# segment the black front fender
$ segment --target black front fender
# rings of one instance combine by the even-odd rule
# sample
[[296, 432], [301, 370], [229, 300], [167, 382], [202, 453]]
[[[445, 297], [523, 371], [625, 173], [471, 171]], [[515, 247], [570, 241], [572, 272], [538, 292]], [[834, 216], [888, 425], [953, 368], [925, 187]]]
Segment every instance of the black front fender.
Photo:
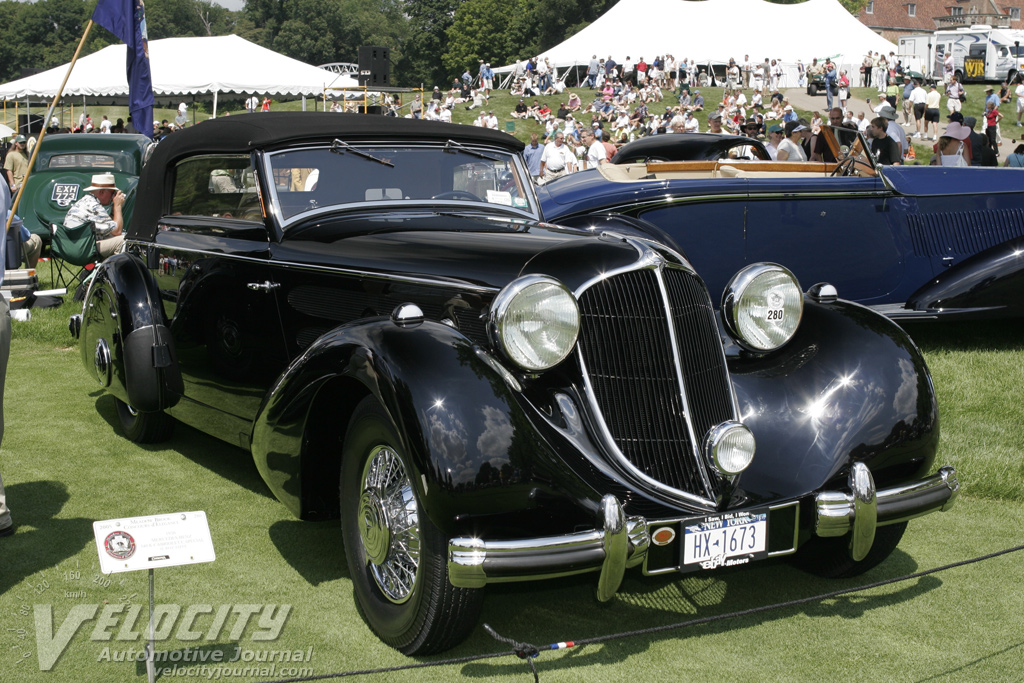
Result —
[[1024, 289], [1024, 238], [1016, 238], [982, 251], [968, 258], [945, 271], [911, 295], [905, 307], [912, 311], [936, 311], [945, 316], [976, 317], [999, 317], [1019, 316], [1024, 314], [1024, 303], [1020, 294]]
[[732, 355], [729, 364], [743, 422], [750, 427], [756, 438], [756, 455], [750, 468], [742, 476], [740, 486], [760, 501], [799, 497], [815, 491], [842, 486], [852, 462], [867, 463], [879, 487], [899, 483], [930, 473], [936, 455], [939, 433], [937, 403], [930, 375], [920, 352], [906, 334], [891, 321], [864, 307], [844, 301], [824, 304], [807, 301], [799, 332], [782, 350], [761, 358]]
[[279, 379], [261, 409], [253, 430], [252, 451], [258, 468], [275, 495], [301, 518], [332, 516], [329, 506], [336, 505], [342, 444], [350, 412], [364, 396], [374, 395], [393, 418], [414, 471], [410, 477], [427, 514], [447, 534], [471, 533], [475, 519], [519, 516], [520, 521], [533, 515], [555, 518], [561, 526], [592, 522], [601, 497], [566, 470], [536, 423], [536, 417], [522, 395], [505, 380], [495, 359], [455, 329], [432, 321], [404, 327], [383, 318], [339, 327], [318, 339]]

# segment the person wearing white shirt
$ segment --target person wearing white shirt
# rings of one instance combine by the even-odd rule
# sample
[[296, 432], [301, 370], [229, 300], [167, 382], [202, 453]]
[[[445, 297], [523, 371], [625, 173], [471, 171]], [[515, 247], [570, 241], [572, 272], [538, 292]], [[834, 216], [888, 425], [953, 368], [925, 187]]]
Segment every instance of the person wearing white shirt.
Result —
[[915, 81], [915, 85], [910, 94], [909, 99], [912, 105], [915, 119], [916, 131], [913, 135], [914, 138], [921, 138], [924, 125], [924, 118], [926, 106], [927, 92], [921, 87], [920, 82]]
[[557, 131], [554, 140], [546, 144], [541, 159], [541, 177], [545, 183], [574, 171], [575, 165], [575, 157], [565, 144], [565, 137], [563, 131]]
[[938, 137], [938, 127], [940, 116], [940, 108], [941, 94], [936, 90], [936, 86], [933, 82], [930, 86], [926, 99], [926, 103], [924, 124], [925, 134], [930, 124], [932, 131], [931, 139], [937, 141]]
[[784, 137], [778, 144], [777, 161], [807, 161], [807, 157], [800, 143], [801, 137], [800, 132], [807, 128], [794, 120], [785, 125]]
[[607, 163], [607, 154], [603, 145], [596, 137], [592, 129], [588, 129], [583, 131], [581, 138], [582, 142], [587, 149], [586, 158], [589, 167], [596, 167], [603, 163]]
[[685, 117], [684, 130], [688, 133], [699, 133], [699, 120], [690, 112], [686, 112]]
[[867, 131], [870, 121], [865, 117], [864, 112], [859, 112], [857, 115], [856, 123], [859, 132], [864, 133]]
[[768, 129], [767, 134], [768, 140], [765, 147], [773, 161], [778, 160], [778, 145], [783, 140], [784, 134], [784, 127], [779, 124], [773, 124]]
[[1017, 127], [1022, 125], [1021, 119], [1024, 112], [1024, 81], [1015, 88], [1016, 104]]

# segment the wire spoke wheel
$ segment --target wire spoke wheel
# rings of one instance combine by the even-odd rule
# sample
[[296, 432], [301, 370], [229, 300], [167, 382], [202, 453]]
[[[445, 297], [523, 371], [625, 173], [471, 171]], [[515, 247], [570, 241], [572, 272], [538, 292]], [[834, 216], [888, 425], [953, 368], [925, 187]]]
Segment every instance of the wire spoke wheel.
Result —
[[416, 580], [420, 554], [420, 537], [417, 505], [405, 468], [395, 452], [387, 446], [379, 446], [373, 450], [364, 470], [363, 489], [359, 505], [360, 535], [371, 572], [383, 594], [392, 602], [403, 603], [410, 597]]
[[344, 437], [339, 493], [345, 554], [357, 604], [366, 622], [382, 641], [407, 655], [426, 655], [450, 648], [464, 640], [476, 624], [482, 604], [483, 590], [452, 587], [447, 575], [447, 538], [432, 522], [425, 511], [413, 482], [418, 481], [391, 415], [371, 396], [361, 401], [353, 412]]

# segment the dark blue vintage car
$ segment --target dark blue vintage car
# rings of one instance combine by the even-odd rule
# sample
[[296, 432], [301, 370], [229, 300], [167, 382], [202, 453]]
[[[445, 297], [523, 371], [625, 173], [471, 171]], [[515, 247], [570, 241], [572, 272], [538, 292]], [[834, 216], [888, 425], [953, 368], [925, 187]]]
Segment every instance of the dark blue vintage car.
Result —
[[629, 228], [655, 235], [684, 252], [712, 291], [719, 293], [738, 268], [761, 261], [780, 262], [805, 283], [827, 281], [836, 287], [840, 296], [875, 308], [894, 318], [982, 317], [1021, 316], [1024, 306], [1024, 174], [1007, 169], [877, 166], [863, 150], [863, 139], [850, 131], [839, 129], [837, 141], [831, 128], [824, 127], [840, 162], [691, 161], [608, 165], [560, 179], [539, 189], [545, 219], [556, 223], [600, 230]]
[[906, 334], [883, 316], [839, 299], [826, 284], [803, 291], [788, 269], [767, 262], [742, 267], [713, 298], [687, 259], [646, 235], [628, 229], [594, 232], [544, 223], [518, 141], [503, 133], [466, 126], [361, 115], [269, 113], [205, 122], [162, 140], [143, 172], [126, 252], [105, 260], [89, 284], [82, 311], [70, 321], [87, 371], [115, 399], [123, 433], [137, 442], [167, 440], [178, 420], [249, 451], [268, 487], [298, 518], [338, 519], [355, 598], [370, 628], [386, 643], [408, 654], [434, 653], [459, 643], [476, 625], [486, 584], [596, 572], [599, 599], [611, 599], [629, 567], [648, 574], [696, 572], [783, 556], [818, 574], [850, 577], [889, 557], [913, 517], [951, 506], [959, 485], [952, 467], [935, 468], [939, 433], [936, 399], [925, 362]]

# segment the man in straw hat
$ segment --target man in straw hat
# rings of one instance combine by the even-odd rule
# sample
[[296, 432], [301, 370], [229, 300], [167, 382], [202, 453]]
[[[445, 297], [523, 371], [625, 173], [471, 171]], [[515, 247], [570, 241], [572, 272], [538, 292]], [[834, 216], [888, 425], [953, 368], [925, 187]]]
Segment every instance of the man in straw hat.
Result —
[[86, 194], [69, 209], [64, 220], [64, 227], [76, 228], [90, 222], [97, 239], [97, 246], [101, 257], [106, 258], [119, 251], [123, 244], [123, 206], [126, 195], [116, 188], [114, 175], [110, 173], [92, 175], [92, 184], [85, 188]]

